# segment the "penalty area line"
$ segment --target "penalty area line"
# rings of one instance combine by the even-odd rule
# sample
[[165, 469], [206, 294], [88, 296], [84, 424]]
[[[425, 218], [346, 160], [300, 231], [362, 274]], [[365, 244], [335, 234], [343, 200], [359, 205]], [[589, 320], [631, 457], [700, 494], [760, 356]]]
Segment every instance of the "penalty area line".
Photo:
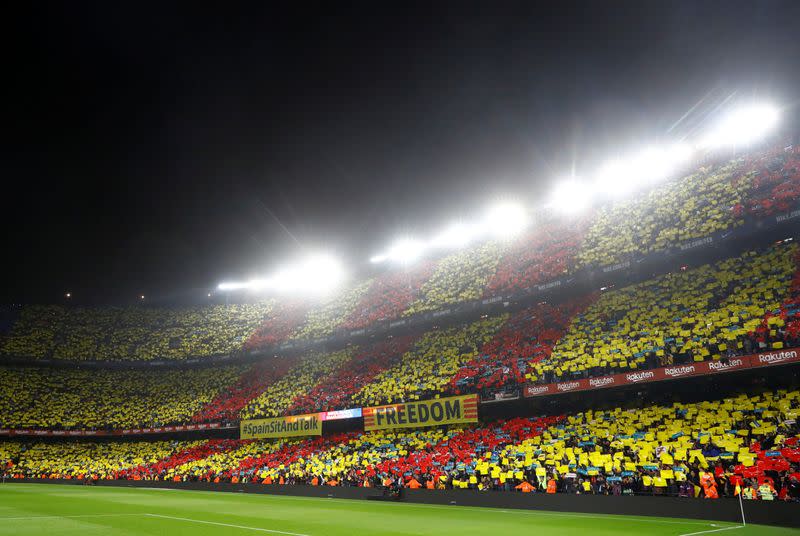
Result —
[[311, 536], [306, 534], [270, 529], [231, 524], [219, 522], [200, 520], [189, 518], [179, 517], [157, 514], [148, 513], [144, 516], [159, 518], [195, 523], [213, 525], [239, 529], [271, 533], [276, 534], [281, 534], [291, 536]]

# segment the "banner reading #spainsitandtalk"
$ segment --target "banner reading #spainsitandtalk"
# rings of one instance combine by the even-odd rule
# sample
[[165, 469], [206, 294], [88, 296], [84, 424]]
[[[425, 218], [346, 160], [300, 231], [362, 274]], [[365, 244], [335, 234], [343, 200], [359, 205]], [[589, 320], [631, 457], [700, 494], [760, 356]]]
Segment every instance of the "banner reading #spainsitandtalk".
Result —
[[319, 413], [283, 417], [240, 421], [240, 439], [274, 438], [322, 435], [322, 419]]
[[366, 431], [384, 429], [422, 427], [461, 423], [475, 423], [478, 419], [478, 395], [472, 394], [460, 396], [382, 406], [363, 408], [364, 427]]

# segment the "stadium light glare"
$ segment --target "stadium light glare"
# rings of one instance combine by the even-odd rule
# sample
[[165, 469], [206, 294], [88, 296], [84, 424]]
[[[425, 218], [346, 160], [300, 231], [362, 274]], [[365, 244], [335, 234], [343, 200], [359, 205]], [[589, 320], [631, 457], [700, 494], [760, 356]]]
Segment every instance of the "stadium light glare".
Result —
[[635, 186], [636, 177], [629, 163], [620, 159], [616, 159], [608, 162], [601, 167], [597, 174], [595, 181], [594, 188], [598, 193], [609, 196], [620, 196], [630, 192]]
[[266, 279], [250, 279], [246, 284], [245, 288], [249, 290], [257, 292], [264, 290], [270, 286], [271, 281]]
[[374, 264], [379, 264], [384, 262], [388, 259], [387, 255], [384, 255], [380, 254], [382, 255], [377, 255], [373, 256], [370, 258], [370, 262]]
[[594, 187], [597, 193], [611, 197], [623, 196], [644, 185], [656, 183], [670, 176], [692, 156], [692, 148], [686, 143], [676, 143], [660, 147], [649, 147], [638, 153], [625, 158], [619, 158], [612, 160], [601, 166], [595, 178]]
[[420, 258], [424, 252], [426, 248], [425, 244], [419, 240], [408, 238], [397, 240], [389, 250], [387, 255], [389, 259], [404, 264], [409, 264]]
[[484, 220], [484, 224], [489, 233], [493, 236], [499, 238], [509, 238], [515, 236], [525, 228], [528, 224], [529, 220], [527, 212], [523, 206], [517, 203], [509, 202], [504, 202], [491, 205], [486, 213]]
[[276, 271], [271, 277], [251, 279], [245, 282], [225, 282], [218, 285], [217, 290], [224, 291], [247, 290], [253, 292], [271, 291], [280, 292], [325, 292], [337, 287], [345, 278], [345, 272], [340, 262], [332, 256], [321, 254], [313, 254], [298, 262], [286, 266]]
[[221, 283], [217, 286], [218, 290], [224, 291], [228, 291], [239, 290], [248, 288], [248, 283], [244, 282], [225, 282]]
[[593, 189], [588, 185], [574, 178], [570, 178], [557, 184], [550, 197], [549, 207], [561, 213], [569, 215], [578, 213], [588, 207], [591, 201], [592, 193]]
[[264, 286], [279, 292], [327, 292], [337, 287], [344, 279], [344, 271], [340, 262], [333, 257], [325, 254], [312, 254], [303, 259], [280, 270], [271, 278], [264, 281]]
[[456, 222], [447, 227], [430, 241], [430, 246], [436, 248], [458, 248], [463, 247], [473, 240], [476, 236], [477, 230], [474, 226], [459, 222]]
[[766, 103], [748, 105], [732, 111], [721, 119], [700, 142], [700, 146], [706, 148], [715, 148], [745, 146], [755, 142], [762, 138], [777, 126], [780, 119], [780, 113], [777, 107]]

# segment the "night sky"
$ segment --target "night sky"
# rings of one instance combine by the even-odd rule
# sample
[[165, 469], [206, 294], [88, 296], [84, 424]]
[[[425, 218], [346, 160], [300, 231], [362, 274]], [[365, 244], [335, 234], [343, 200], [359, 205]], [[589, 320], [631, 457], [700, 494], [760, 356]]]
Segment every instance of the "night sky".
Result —
[[[341, 254], [355, 270], [400, 233], [428, 235], [455, 217], [468, 217], [494, 199], [508, 197], [538, 203], [558, 177], [588, 169], [616, 151], [687, 134], [727, 98], [762, 97], [787, 107], [794, 106], [800, 84], [800, 1], [632, 2], [368, 2], [217, 3], [127, 2], [39, 2], [22, 12], [4, 14], [2, 102], [6, 136], [2, 157], [3, 302], [61, 302], [65, 290], [84, 303], [126, 303], [142, 293], [152, 297], [198, 295], [222, 280], [262, 274], [282, 260], [319, 246]], [[698, 102], [699, 106], [683, 122], [679, 119]]]

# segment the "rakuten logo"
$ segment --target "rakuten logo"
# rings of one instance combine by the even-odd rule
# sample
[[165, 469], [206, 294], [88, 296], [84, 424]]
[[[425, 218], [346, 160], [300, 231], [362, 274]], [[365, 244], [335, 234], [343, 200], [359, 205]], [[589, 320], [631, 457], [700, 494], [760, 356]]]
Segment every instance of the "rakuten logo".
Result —
[[781, 352], [775, 352], [764, 354], [759, 354], [758, 359], [760, 363], [765, 364], [773, 364], [793, 360], [797, 358], [797, 351], [783, 351]]
[[630, 373], [626, 374], [626, 378], [628, 381], [636, 383], [636, 382], [649, 380], [654, 378], [655, 374], [651, 371], [644, 371], [646, 372]]
[[580, 387], [580, 383], [578, 382], [565, 382], [567, 383], [563, 383], [557, 384], [557, 389], [561, 391], [570, 391], [576, 389]]
[[709, 362], [708, 366], [710, 370], [718, 371], [722, 371], [735, 368], [738, 368], [744, 365], [744, 360], [736, 358], [738, 359], [733, 359], [726, 363], [715, 361]]
[[541, 394], [545, 394], [549, 392], [549, 387], [547, 386], [529, 386], [527, 390], [529, 396], [532, 396]]
[[593, 387], [601, 387], [615, 383], [614, 377], [602, 377], [600, 378], [593, 378], [589, 380], [589, 384]]
[[664, 373], [668, 376], [673, 377], [679, 377], [695, 373], [695, 368], [694, 364], [689, 366], [682, 366], [664, 369]]

